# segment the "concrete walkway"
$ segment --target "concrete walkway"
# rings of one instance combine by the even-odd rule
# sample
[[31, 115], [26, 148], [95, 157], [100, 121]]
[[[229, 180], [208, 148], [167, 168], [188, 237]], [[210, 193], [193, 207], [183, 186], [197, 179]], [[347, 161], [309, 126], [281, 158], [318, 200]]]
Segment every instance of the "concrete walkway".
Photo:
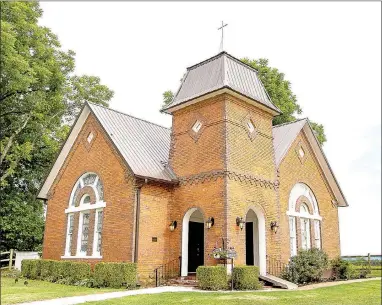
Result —
[[[71, 297], [67, 297], [55, 299], [22, 303], [18, 303], [18, 305], [67, 305], [82, 304], [88, 302], [95, 301], [99, 301], [130, 296], [146, 294], [156, 294], [168, 292], [196, 292], [211, 293], [211, 291], [200, 290], [192, 287], [172, 286], [163, 286], [161, 287], [151, 288], [105, 293], [87, 295]], [[282, 291], [287, 292], [289, 291], [308, 290], [344, 284], [348, 284], [373, 280], [381, 280], [381, 278], [371, 278], [367, 279], [362, 279], [343, 281], [321, 283], [300, 287], [294, 290], [289, 290], [276, 288], [272, 288], [264, 290], [246, 291], [244, 292], [261, 292]], [[218, 291], [224, 293], [233, 293], [242, 292], [244, 291]]]

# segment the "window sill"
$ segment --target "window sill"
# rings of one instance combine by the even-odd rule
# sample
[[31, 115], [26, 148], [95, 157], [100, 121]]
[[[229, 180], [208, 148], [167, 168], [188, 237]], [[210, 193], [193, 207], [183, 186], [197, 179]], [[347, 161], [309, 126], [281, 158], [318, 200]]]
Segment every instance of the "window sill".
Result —
[[62, 258], [60, 259], [102, 259], [102, 256], [82, 256], [78, 255], [72, 256], [65, 255], [60, 257]]
[[309, 219], [318, 220], [322, 221], [322, 217], [318, 215], [314, 214], [313, 215], [311, 214], [303, 214], [296, 212], [292, 212], [288, 211], [285, 213], [289, 216], [293, 216], [296, 217], [305, 218]]

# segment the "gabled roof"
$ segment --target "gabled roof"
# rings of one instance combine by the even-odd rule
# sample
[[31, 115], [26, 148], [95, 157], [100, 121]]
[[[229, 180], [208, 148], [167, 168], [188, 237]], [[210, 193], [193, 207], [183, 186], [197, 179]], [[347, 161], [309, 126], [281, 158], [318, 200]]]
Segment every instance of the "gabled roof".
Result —
[[167, 166], [169, 155], [171, 136], [171, 129], [119, 112], [99, 105], [89, 103], [90, 108], [120, 153], [136, 176], [145, 177], [166, 181], [172, 181], [177, 178]]
[[263, 105], [277, 114], [282, 113], [271, 101], [255, 69], [236, 58], [225, 52], [222, 52], [213, 57], [188, 68], [186, 73], [178, 90], [171, 103], [163, 108], [162, 111], [170, 112], [170, 109], [183, 104], [189, 101], [224, 88], [230, 89]]
[[303, 127], [307, 123], [307, 119], [301, 119], [290, 123], [286, 123], [274, 126], [272, 130], [273, 136], [274, 151], [275, 155], [276, 167], [280, 166], [281, 161], [284, 157], [288, 151], [290, 146], [293, 142]]
[[309, 143], [330, 187], [337, 201], [337, 205], [343, 207], [349, 206], [348, 205], [347, 201], [325, 155], [319, 142], [307, 118], [306, 118], [287, 123], [274, 126], [272, 130], [276, 164], [276, 169], [281, 165], [282, 161], [296, 138], [301, 131], [304, 133]]
[[37, 197], [41, 199], [46, 199], [48, 192], [72, 147], [86, 120], [90, 113], [93, 113], [109, 138], [135, 176], [145, 178], [166, 182], [173, 183], [177, 182], [177, 178], [167, 164], [169, 155], [171, 130], [153, 123], [98, 105], [90, 103], [86, 103], [74, 124], [58, 156], [41, 188]]

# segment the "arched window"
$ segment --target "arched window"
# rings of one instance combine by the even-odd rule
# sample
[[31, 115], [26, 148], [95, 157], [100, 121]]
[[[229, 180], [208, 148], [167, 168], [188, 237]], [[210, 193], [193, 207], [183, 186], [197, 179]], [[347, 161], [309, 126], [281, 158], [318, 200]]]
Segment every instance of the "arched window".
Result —
[[[74, 186], [69, 199], [69, 205], [65, 212], [67, 215], [67, 225], [65, 251], [64, 257], [98, 258], [101, 257], [102, 228], [104, 209], [106, 204], [103, 200], [104, 198], [102, 182], [97, 174], [93, 173], [86, 173], [79, 178]], [[73, 246], [73, 234], [75, 226], [78, 228], [77, 241], [76, 247]], [[94, 231], [92, 247], [89, 238], [91, 230]], [[94, 218], [94, 222], [90, 221]]]
[[[289, 200], [289, 205], [287, 213], [289, 217], [290, 245], [291, 256], [297, 255], [297, 240], [301, 239], [301, 249], [309, 249], [313, 246], [320, 249], [321, 247], [321, 222], [322, 218], [319, 213], [317, 201], [311, 189], [305, 183], [298, 183], [291, 189]], [[314, 235], [314, 245], [312, 245], [311, 238], [311, 221], [314, 225], [313, 229]], [[297, 231], [296, 226], [296, 221], [299, 221], [300, 225], [300, 232]], [[312, 208], [310, 212], [309, 206]]]

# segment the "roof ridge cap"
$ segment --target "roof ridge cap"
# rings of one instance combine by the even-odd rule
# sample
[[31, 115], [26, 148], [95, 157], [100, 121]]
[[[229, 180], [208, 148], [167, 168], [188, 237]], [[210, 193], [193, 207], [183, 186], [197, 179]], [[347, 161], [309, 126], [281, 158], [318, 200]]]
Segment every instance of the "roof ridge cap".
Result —
[[258, 72], [258, 70], [250, 65], [237, 58], [230, 54], [226, 52], [226, 56], [230, 57], [231, 59], [248, 68], [256, 72], [257, 74]]
[[298, 119], [294, 121], [290, 122], [287, 122], [272, 126], [272, 128], [282, 127], [283, 126], [299, 122], [300, 121], [304, 120], [308, 121], [308, 118], [306, 117], [304, 118]]
[[225, 51], [222, 51], [217, 54], [198, 63], [191, 66], [187, 67], [187, 71], [190, 70], [194, 69], [195, 68], [205, 64], [211, 61], [216, 59], [225, 54], [229, 54]]
[[107, 107], [103, 105], [97, 104], [90, 102], [87, 101], [86, 103], [97, 107], [101, 107], [114, 112], [130, 117], [134, 119], [135, 119], [160, 127], [171, 131], [171, 128], [163, 126], [159, 124], [153, 122], [147, 121], [149, 120], [142, 119], [126, 113], [122, 112], [118, 110]]

